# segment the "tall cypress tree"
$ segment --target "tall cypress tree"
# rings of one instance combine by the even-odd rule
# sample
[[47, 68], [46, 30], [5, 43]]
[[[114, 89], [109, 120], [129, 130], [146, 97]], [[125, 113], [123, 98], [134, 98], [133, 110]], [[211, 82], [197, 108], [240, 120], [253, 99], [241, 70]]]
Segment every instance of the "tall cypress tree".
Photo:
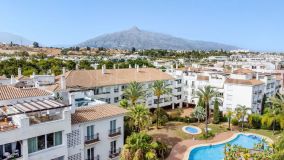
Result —
[[214, 109], [213, 118], [213, 122], [214, 124], [218, 124], [220, 121], [220, 114], [219, 107], [219, 103], [217, 99], [217, 97], [214, 102]]

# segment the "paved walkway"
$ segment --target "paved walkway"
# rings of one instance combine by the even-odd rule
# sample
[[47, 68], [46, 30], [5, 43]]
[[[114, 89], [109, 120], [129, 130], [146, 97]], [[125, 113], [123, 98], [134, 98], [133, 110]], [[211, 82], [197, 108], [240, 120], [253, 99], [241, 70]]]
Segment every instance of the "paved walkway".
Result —
[[233, 136], [234, 132], [225, 132], [217, 135], [212, 139], [210, 140], [195, 140], [189, 139], [191, 140], [185, 140], [178, 143], [173, 147], [169, 156], [167, 159], [168, 160], [182, 160], [188, 149], [190, 147], [198, 144], [213, 143], [219, 142], [227, 139]]

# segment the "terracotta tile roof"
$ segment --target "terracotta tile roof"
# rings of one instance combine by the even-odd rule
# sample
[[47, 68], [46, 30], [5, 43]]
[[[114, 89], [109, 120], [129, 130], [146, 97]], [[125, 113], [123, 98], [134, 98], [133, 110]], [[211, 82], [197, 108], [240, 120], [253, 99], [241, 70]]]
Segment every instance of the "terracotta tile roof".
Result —
[[[174, 79], [172, 76], [166, 73], [154, 68], [140, 68], [138, 73], [135, 68], [133, 69], [106, 69], [106, 73], [102, 75], [102, 70], [78, 70], [70, 71], [65, 74], [66, 82], [67, 89], [78, 88], [89, 88], [103, 86], [115, 85], [122, 84], [127, 84], [134, 81], [139, 82], [146, 82], [158, 80], [170, 80]], [[60, 81], [57, 77], [58, 85], [57, 89], [59, 89]]]
[[254, 79], [249, 80], [237, 79], [231, 79], [229, 78], [225, 80], [225, 83], [235, 84], [248, 85], [254, 85], [252, 86], [256, 85], [259, 85], [264, 84], [262, 81]]
[[204, 76], [198, 75], [197, 78], [197, 80], [202, 81], [208, 81], [209, 80], [209, 76]]
[[254, 73], [252, 70], [248, 69], [241, 68], [239, 69], [235, 70], [234, 69], [233, 74], [250, 74]]
[[71, 123], [74, 124], [82, 123], [90, 121], [93, 121], [105, 118], [121, 115], [123, 115], [128, 112], [127, 111], [127, 110], [117, 106], [109, 104], [104, 104], [95, 106], [88, 107], [84, 107], [76, 109], [75, 113], [71, 115]]
[[51, 93], [47, 91], [41, 89], [35, 88], [26, 88], [28, 89], [17, 88], [12, 86], [2, 85], [4, 86], [0, 86], [0, 100], [5, 100], [21, 98], [34, 97], [42, 96], [46, 96], [51, 95]]

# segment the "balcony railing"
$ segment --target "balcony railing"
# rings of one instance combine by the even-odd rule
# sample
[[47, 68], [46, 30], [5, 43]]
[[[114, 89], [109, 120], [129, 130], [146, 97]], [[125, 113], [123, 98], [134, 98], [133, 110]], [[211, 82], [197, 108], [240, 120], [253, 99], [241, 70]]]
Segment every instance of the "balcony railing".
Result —
[[99, 137], [99, 133], [89, 136], [85, 136], [85, 144], [89, 144], [94, 143], [100, 141]]
[[38, 116], [32, 115], [29, 116], [30, 123], [31, 125], [47, 122], [52, 121], [59, 120], [63, 118], [62, 115], [62, 113], [55, 115], [49, 115], [45, 114], [47, 115], [42, 115]]
[[121, 152], [121, 148], [117, 148], [119, 149], [114, 149], [109, 152], [109, 158], [114, 158], [118, 157]]
[[12, 120], [12, 118], [8, 117], [9, 118], [4, 118], [0, 120], [0, 132], [5, 131], [13, 130], [14, 129], [18, 127], [17, 124], [16, 126]]
[[117, 127], [119, 128], [109, 130], [109, 137], [113, 137], [116, 136], [121, 135], [121, 127]]
[[100, 160], [100, 156], [98, 155], [92, 158], [87, 158], [84, 160]]

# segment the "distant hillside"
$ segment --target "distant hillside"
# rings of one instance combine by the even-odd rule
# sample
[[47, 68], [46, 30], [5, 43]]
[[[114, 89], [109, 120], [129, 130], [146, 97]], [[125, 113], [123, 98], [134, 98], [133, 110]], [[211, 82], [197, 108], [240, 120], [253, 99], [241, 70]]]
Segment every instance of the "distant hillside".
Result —
[[21, 36], [5, 32], [0, 32], [0, 43], [4, 43], [9, 44], [7, 43], [13, 42], [15, 44], [30, 45], [32, 45], [33, 42]]
[[133, 27], [128, 30], [113, 33], [102, 35], [97, 37], [78, 44], [78, 46], [83, 47], [101, 47], [108, 48], [131, 49], [133, 46], [137, 49], [162, 49], [183, 50], [211, 50], [222, 49], [227, 50], [238, 49], [238, 47], [233, 46], [219, 43], [203, 41], [188, 40], [176, 37], [169, 35], [141, 30], [137, 27]]

